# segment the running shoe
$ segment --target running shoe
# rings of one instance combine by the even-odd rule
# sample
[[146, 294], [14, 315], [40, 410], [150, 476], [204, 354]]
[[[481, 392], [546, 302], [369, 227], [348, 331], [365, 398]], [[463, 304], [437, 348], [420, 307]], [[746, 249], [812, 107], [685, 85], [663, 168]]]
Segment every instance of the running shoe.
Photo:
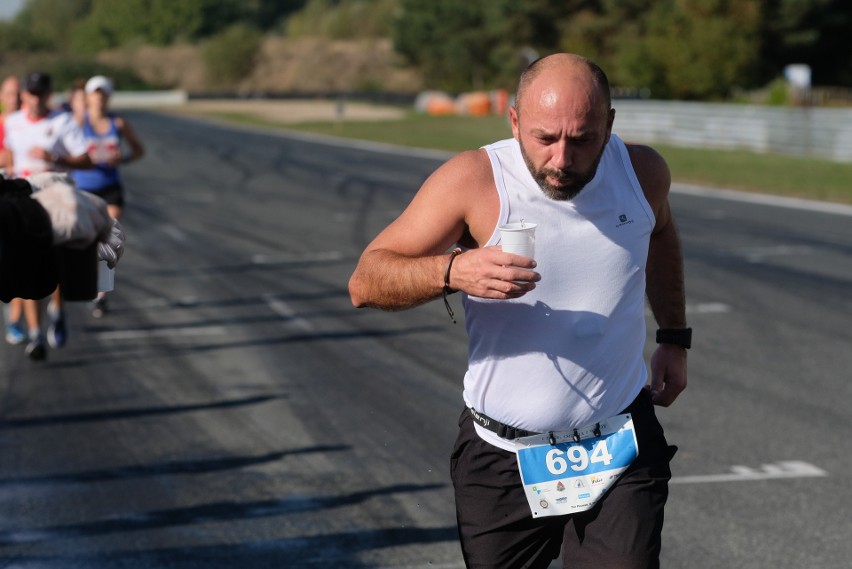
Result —
[[22, 343], [28, 339], [28, 337], [26, 333], [18, 322], [11, 322], [7, 325], [5, 338], [8, 344], [17, 345]]
[[39, 332], [30, 333], [30, 340], [25, 349], [26, 356], [35, 361], [42, 361], [46, 359], [47, 355], [47, 347], [43, 335]]
[[105, 296], [97, 298], [92, 302], [92, 306], [91, 313], [94, 318], [100, 318], [104, 316], [107, 312], [107, 301]]
[[61, 348], [66, 344], [68, 337], [66, 322], [64, 311], [58, 308], [52, 302], [48, 304], [47, 311], [48, 318], [50, 322], [47, 331], [47, 340], [50, 346], [55, 349]]

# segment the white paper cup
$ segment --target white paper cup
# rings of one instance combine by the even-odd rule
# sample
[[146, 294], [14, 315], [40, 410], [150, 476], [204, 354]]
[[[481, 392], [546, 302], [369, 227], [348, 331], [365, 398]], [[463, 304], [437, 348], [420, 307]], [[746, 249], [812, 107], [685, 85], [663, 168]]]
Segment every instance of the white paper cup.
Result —
[[114, 269], [110, 269], [105, 261], [99, 259], [98, 264], [98, 269], [97, 288], [98, 292], [108, 292], [114, 290]]
[[503, 251], [531, 258], [535, 257], [535, 229], [538, 224], [527, 222], [516, 222], [499, 226], [498, 228], [501, 234], [501, 245]]

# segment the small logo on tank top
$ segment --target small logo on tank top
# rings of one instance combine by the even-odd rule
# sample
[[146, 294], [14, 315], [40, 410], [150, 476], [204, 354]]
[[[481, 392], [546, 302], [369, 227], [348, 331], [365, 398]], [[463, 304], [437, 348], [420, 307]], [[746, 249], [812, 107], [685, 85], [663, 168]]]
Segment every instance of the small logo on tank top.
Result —
[[628, 219], [627, 215], [625, 214], [620, 214], [618, 220], [619, 218], [619, 222], [616, 226], [616, 229], [617, 228], [634, 223], [634, 219]]

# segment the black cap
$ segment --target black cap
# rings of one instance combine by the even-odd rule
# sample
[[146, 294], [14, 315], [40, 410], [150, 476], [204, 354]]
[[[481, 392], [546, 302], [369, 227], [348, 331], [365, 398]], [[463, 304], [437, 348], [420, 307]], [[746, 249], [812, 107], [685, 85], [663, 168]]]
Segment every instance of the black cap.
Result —
[[26, 77], [25, 84], [25, 89], [27, 92], [37, 96], [42, 96], [51, 92], [52, 88], [52, 83], [50, 75], [39, 72], [33, 72]]

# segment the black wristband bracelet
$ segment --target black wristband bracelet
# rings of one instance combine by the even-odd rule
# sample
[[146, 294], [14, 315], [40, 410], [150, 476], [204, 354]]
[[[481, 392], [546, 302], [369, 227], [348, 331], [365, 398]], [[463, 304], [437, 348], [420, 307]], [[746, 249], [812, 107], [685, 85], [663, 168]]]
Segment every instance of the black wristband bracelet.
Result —
[[661, 328], [656, 331], [656, 343], [661, 344], [672, 344], [680, 346], [686, 349], [691, 349], [692, 333], [692, 328]]
[[454, 324], [456, 323], [454, 316], [454, 312], [451, 307], [448, 300], [447, 295], [453, 292], [450, 287], [450, 271], [455, 257], [462, 253], [462, 249], [457, 247], [450, 252], [450, 256], [447, 265], [445, 273], [443, 291], [443, 299], [447, 311]]

